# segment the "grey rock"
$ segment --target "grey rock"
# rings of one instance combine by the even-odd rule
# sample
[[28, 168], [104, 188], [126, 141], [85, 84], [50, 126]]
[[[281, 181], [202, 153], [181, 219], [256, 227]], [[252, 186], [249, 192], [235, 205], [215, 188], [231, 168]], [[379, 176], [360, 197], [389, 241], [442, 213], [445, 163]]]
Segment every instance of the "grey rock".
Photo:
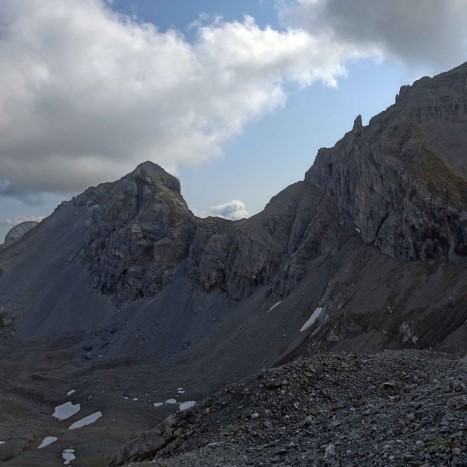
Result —
[[412, 85], [403, 88], [395, 104], [371, 120], [368, 126], [362, 128], [358, 117], [352, 130], [331, 149], [321, 149], [312, 168], [306, 174], [305, 180], [326, 191], [327, 196], [335, 200], [341, 215], [350, 215], [365, 241], [398, 260], [440, 258], [465, 262], [467, 239], [463, 237], [467, 231], [467, 183], [464, 177], [467, 173], [467, 160], [458, 158], [457, 151], [442, 142], [436, 135], [446, 134], [465, 148], [467, 138], [464, 130], [467, 119], [467, 63], [455, 69], [432, 78], [422, 78]]
[[27, 221], [16, 225], [10, 229], [6, 235], [4, 244], [6, 245], [10, 244], [20, 239], [33, 228], [38, 224], [38, 222], [32, 221]]

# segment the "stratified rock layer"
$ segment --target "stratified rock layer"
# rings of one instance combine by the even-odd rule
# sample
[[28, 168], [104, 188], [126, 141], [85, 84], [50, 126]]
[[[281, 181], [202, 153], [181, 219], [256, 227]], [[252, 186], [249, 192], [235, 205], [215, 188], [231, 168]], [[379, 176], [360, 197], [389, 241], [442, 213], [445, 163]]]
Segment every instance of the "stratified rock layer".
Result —
[[410, 86], [403, 86], [393, 106], [371, 120], [367, 127], [362, 127], [361, 120], [357, 119], [353, 129], [331, 149], [321, 149], [312, 168], [307, 172], [305, 180], [323, 189], [336, 203], [340, 212], [350, 215], [365, 242], [380, 249], [384, 253], [401, 260], [439, 258], [463, 262], [467, 253], [467, 160], [465, 153], [467, 142], [467, 63], [458, 68], [433, 78], [422, 78]]

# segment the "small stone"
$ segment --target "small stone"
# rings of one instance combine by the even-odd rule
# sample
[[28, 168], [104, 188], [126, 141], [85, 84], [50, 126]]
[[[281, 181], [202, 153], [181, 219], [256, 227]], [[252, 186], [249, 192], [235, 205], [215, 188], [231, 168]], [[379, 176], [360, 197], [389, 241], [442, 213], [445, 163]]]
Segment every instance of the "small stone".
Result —
[[332, 444], [327, 445], [325, 449], [324, 459], [328, 459], [335, 456], [335, 448], [334, 444], [330, 443]]
[[385, 390], [387, 390], [395, 387], [397, 385], [393, 382], [384, 382], [380, 385], [380, 389]]
[[283, 448], [281, 449], [276, 452], [275, 451], [275, 456], [279, 455], [283, 456], [283, 455], [287, 454], [287, 449]]

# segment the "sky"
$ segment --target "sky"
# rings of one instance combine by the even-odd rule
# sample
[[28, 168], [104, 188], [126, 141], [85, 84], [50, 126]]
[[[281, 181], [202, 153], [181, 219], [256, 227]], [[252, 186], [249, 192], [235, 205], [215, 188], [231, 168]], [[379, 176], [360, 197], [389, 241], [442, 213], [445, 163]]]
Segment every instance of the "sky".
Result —
[[467, 60], [467, 1], [455, 0], [253, 0], [0, 0], [0, 212], [0, 240], [15, 223], [44, 218], [60, 203], [92, 185], [118, 179], [146, 160], [156, 162], [181, 180], [183, 194], [193, 212], [200, 216], [215, 215], [237, 219], [258, 213], [273, 196], [293, 182], [303, 179], [319, 148], [332, 146], [352, 127], [355, 117], [361, 113], [364, 123], [393, 103], [400, 86], [426, 75], [435, 75]]

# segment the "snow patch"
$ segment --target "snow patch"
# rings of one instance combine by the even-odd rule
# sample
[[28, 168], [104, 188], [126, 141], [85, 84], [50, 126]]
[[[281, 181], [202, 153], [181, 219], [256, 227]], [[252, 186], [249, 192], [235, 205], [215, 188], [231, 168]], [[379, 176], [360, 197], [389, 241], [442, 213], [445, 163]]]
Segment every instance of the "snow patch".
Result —
[[55, 437], [53, 437], [47, 436], [49, 437], [45, 437], [41, 443], [37, 448], [37, 449], [41, 449], [55, 442], [59, 438]]
[[102, 417], [102, 412], [98, 411], [82, 419], [75, 422], [71, 425], [70, 424], [69, 430], [72, 430], [80, 428], [91, 424], [98, 420], [98, 419]]
[[268, 311], [269, 312], [271, 311], [282, 303], [282, 301], [280, 301], [278, 302], [271, 307]]
[[70, 390], [67, 394], [67, 396], [69, 396], [75, 393], [77, 391], [73, 389], [74, 390]]
[[156, 408], [161, 406], [165, 404], [162, 402], [158, 402], [153, 404]]
[[175, 404], [178, 402], [174, 399], [169, 399], [164, 402], [167, 404]]
[[319, 307], [315, 309], [311, 316], [304, 324], [300, 330], [300, 332], [302, 332], [309, 328], [309, 327], [313, 325], [320, 316], [323, 310], [323, 308], [321, 307]]
[[52, 416], [58, 419], [59, 420], [64, 420], [69, 418], [75, 414], [80, 411], [80, 404], [75, 405], [70, 402], [65, 403], [59, 406], [55, 407], [54, 412]]
[[5, 442], [4, 441], [0, 441], [0, 445], [5, 444]]
[[76, 459], [76, 458], [75, 454], [74, 456], [75, 450], [71, 448], [67, 449], [65, 449], [62, 453], [62, 457], [64, 461], [64, 465], [70, 465], [71, 462]]
[[179, 406], [180, 411], [183, 411], [191, 409], [196, 403], [196, 401], [185, 401], [187, 402], [180, 403]]

